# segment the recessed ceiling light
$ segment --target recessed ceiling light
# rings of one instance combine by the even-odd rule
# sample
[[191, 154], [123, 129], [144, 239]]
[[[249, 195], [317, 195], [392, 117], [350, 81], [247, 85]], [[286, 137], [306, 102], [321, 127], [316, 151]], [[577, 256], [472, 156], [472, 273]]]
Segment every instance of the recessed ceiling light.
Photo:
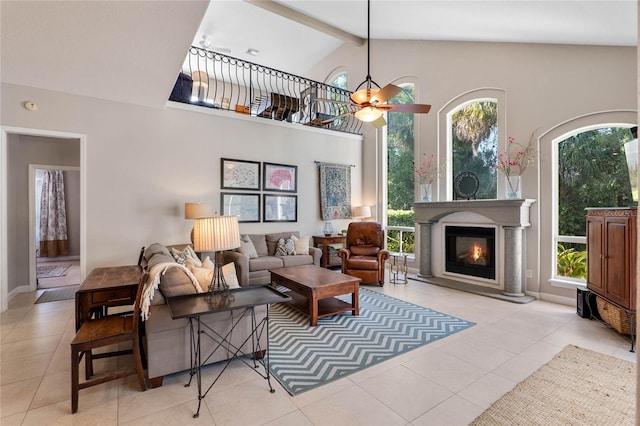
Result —
[[257, 56], [259, 54], [259, 50], [252, 48], [248, 48], [246, 52], [248, 54], [253, 56]]

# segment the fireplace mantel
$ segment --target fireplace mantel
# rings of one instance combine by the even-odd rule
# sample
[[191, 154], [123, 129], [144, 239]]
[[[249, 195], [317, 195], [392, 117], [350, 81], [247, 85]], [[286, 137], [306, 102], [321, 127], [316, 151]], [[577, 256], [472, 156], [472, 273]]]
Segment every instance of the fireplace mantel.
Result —
[[416, 202], [414, 205], [416, 223], [437, 223], [444, 217], [453, 213], [460, 212], [471, 212], [479, 214], [488, 218], [495, 222], [496, 225], [514, 227], [526, 227], [530, 226], [529, 215], [529, 208], [537, 200], [533, 199], [510, 199], [492, 200], [485, 199], [479, 200], [438, 201], [434, 202]]
[[[504, 281], [500, 283], [502, 295], [519, 298], [524, 296], [526, 249], [524, 242], [524, 233], [526, 228], [531, 226], [529, 213], [530, 207], [537, 200], [531, 199], [502, 199], [500, 200], [468, 200], [425, 202], [418, 202], [414, 203], [415, 221], [419, 225], [420, 239], [420, 268], [419, 277], [428, 278], [433, 277], [432, 270], [432, 252], [434, 245], [432, 238], [432, 227], [446, 217], [452, 214], [460, 212], [469, 212], [481, 215], [487, 218], [500, 228], [504, 235], [502, 251], [504, 258], [501, 264], [504, 269]], [[437, 251], [442, 249], [435, 244]]]

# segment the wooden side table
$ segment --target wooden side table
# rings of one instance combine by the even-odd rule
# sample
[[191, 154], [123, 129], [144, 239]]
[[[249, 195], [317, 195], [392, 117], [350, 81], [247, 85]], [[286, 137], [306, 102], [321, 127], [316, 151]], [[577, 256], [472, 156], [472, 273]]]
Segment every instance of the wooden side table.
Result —
[[94, 269], [86, 278], [76, 293], [75, 299], [76, 303], [76, 331], [80, 328], [82, 322], [90, 319], [91, 313], [93, 309], [117, 306], [132, 305], [135, 303], [136, 293], [142, 274], [142, 268], [137, 265], [132, 265], [128, 266], [104, 267]]
[[328, 246], [334, 244], [346, 244], [346, 236], [338, 235], [332, 235], [328, 236], [313, 236], [313, 243], [314, 247], [321, 248], [322, 250], [321, 266], [325, 268], [329, 268], [339, 266], [341, 266], [341, 262], [339, 257], [337, 257], [337, 260], [331, 259], [329, 253]]

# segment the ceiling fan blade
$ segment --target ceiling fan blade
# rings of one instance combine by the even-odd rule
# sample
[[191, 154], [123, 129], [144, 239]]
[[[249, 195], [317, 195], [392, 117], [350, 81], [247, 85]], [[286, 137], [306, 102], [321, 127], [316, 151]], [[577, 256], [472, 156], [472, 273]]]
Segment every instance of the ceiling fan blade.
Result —
[[371, 122], [371, 123], [374, 127], [375, 128], [379, 128], [384, 127], [387, 123], [383, 116], [382, 116], [377, 119]]
[[348, 112], [330, 118], [325, 120], [319, 121], [319, 124], [323, 124], [322, 125], [331, 123], [332, 122], [337, 119], [347, 116], [353, 113], [354, 112]]
[[398, 112], [421, 113], [427, 113], [431, 110], [431, 105], [421, 104], [384, 104], [376, 107], [382, 109], [389, 111]]
[[370, 102], [371, 104], [379, 103], [377, 104], [383, 103], [397, 95], [398, 93], [402, 92], [402, 88], [398, 86], [392, 84], [388, 84], [381, 89], [371, 97]]

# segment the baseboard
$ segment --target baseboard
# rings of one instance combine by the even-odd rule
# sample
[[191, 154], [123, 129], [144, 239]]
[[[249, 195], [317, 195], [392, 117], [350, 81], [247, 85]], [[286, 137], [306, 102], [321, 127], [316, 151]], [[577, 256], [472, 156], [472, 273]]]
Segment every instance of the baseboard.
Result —
[[16, 296], [21, 293], [25, 293], [30, 292], [32, 291], [28, 285], [24, 286], [23, 284], [23, 286], [19, 286], [14, 289], [10, 292], [8, 294], [8, 302], [9, 302]]
[[40, 257], [36, 258], [36, 263], [58, 262], [65, 261], [73, 261], [80, 260], [80, 256], [78, 255], [74, 255], [76, 256], [61, 256], [50, 258], [42, 258]]
[[540, 297], [540, 300], [546, 301], [550, 302], [569, 306], [576, 307], [577, 301], [576, 297], [571, 298], [569, 297], [560, 296], [544, 293], [539, 293]]

